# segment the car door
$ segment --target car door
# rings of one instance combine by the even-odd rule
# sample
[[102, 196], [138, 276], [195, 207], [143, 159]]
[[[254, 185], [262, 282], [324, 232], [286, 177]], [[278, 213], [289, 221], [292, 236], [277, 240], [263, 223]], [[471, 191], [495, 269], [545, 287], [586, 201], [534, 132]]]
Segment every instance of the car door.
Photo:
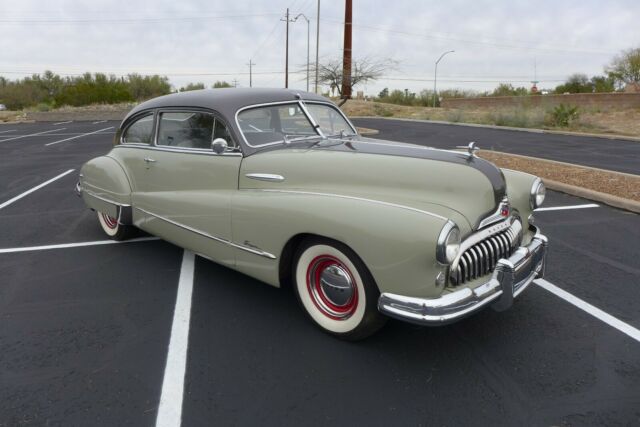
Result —
[[[182, 110], [161, 110], [157, 112], [155, 142], [145, 153], [142, 162], [144, 166], [143, 171], [137, 179], [137, 187], [132, 197], [134, 209], [144, 214], [145, 218], [141, 227], [151, 233], [227, 265], [235, 264], [231, 230], [231, 197], [238, 187], [238, 177], [242, 156], [225, 123], [219, 116], [207, 111]], [[212, 140], [219, 137], [225, 139], [230, 147], [226, 152], [217, 155], [211, 148]]]

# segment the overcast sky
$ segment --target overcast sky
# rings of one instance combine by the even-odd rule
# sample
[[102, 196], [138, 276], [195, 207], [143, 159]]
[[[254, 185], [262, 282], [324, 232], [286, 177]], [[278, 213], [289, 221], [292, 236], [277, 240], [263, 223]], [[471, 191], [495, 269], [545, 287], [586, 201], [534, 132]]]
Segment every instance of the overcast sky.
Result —
[[[236, 81], [239, 86], [249, 86], [248, 63], [251, 57], [254, 63], [253, 86], [283, 87], [284, 83], [284, 47], [285, 23], [280, 20], [288, 6], [293, 16], [303, 12], [311, 21], [311, 61], [315, 56], [315, 25], [317, 0], [210, 0], [154, 1], [112, 0], [70, 1], [0, 0], [0, 75], [13, 79], [49, 69], [60, 74], [78, 74], [86, 71], [125, 74], [132, 72], [167, 75], [176, 88], [190, 82], [203, 82], [209, 86], [217, 80]], [[456, 50], [439, 63], [437, 88], [491, 89], [501, 82], [530, 86], [536, 62], [539, 87], [553, 88], [572, 73], [600, 74], [607, 63], [621, 50], [640, 46], [640, 0], [540, 0], [536, 1], [460, 0], [439, 1], [395, 0], [353, 0], [353, 50], [355, 59], [364, 57], [393, 59], [399, 64], [381, 80], [356, 89], [375, 95], [384, 87], [419, 91], [424, 88], [433, 88], [434, 63], [443, 51]], [[320, 18], [320, 61], [341, 57], [343, 41], [344, 0], [322, 0]], [[301, 18], [290, 26], [290, 71], [302, 71], [306, 65], [307, 23]], [[305, 89], [305, 72], [290, 75], [290, 87]]]

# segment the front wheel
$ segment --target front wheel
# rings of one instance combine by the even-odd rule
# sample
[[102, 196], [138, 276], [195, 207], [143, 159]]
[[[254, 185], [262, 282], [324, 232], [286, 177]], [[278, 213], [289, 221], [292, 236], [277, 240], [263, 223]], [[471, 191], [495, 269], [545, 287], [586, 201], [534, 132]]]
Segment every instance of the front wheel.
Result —
[[119, 223], [117, 219], [105, 213], [101, 212], [97, 212], [98, 220], [100, 224], [102, 229], [109, 238], [115, 240], [125, 240], [133, 236], [134, 230], [133, 226], [124, 225]]
[[340, 338], [348, 340], [358, 340], [370, 336], [383, 326], [386, 320], [377, 309], [379, 292], [369, 271], [357, 255], [345, 245], [331, 240], [318, 238], [305, 241], [297, 250], [293, 270], [295, 281], [295, 290], [301, 305], [312, 320], [325, 331]]

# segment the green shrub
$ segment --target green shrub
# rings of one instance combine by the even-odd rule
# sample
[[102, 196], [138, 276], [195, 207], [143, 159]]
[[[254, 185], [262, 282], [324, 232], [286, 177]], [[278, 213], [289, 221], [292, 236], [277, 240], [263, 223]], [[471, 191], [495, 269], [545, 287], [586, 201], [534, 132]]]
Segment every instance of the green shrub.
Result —
[[559, 127], [567, 127], [571, 125], [574, 121], [578, 120], [580, 114], [577, 106], [573, 106], [561, 104], [557, 106], [549, 113], [551, 125]]
[[40, 103], [36, 106], [36, 110], [40, 112], [46, 112], [50, 110], [51, 108], [51, 106], [49, 104], [45, 103]]

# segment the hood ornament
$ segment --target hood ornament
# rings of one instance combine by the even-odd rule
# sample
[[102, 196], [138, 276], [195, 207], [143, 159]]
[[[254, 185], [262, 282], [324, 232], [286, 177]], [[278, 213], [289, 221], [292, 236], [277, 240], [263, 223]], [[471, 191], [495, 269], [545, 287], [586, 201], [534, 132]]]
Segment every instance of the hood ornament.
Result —
[[476, 142], [472, 141], [466, 146], [458, 146], [455, 148], [463, 149], [467, 149], [468, 154], [469, 158], [473, 158], [477, 157], [475, 153], [481, 149], [476, 145]]

